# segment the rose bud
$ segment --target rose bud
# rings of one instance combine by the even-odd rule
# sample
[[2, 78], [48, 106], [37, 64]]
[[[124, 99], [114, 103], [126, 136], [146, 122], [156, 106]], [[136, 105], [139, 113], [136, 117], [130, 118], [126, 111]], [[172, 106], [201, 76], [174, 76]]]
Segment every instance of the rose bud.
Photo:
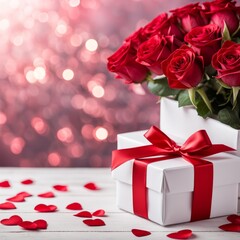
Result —
[[235, 32], [238, 29], [239, 25], [239, 7], [235, 6], [236, 5], [236, 1], [226, 0], [215, 0], [215, 1], [203, 3], [205, 9], [204, 10], [209, 17], [210, 15], [211, 21], [211, 23], [218, 25], [223, 31], [224, 27], [224, 22], [225, 22], [227, 26], [230, 33], [231, 34]]
[[208, 22], [206, 17], [202, 9], [199, 5], [198, 3], [194, 4], [190, 4], [185, 6], [184, 7], [169, 11], [173, 13], [173, 16], [176, 16], [181, 24], [182, 27], [185, 32], [189, 32], [194, 27], [206, 25]]
[[182, 45], [182, 42], [181, 42], [173, 36], [164, 36], [160, 34], [157, 34], [153, 36], [148, 40], [140, 45], [137, 53], [137, 57], [136, 61], [147, 67], [153, 72], [160, 75], [163, 74], [161, 67], [161, 62], [167, 58], [171, 53]]
[[163, 72], [168, 79], [169, 86], [174, 89], [187, 89], [196, 87], [201, 81], [204, 73], [204, 67], [203, 58], [195, 53], [193, 49], [185, 45], [183, 45], [178, 49], [173, 52], [167, 59], [162, 62], [162, 68]]
[[148, 69], [144, 66], [135, 61], [136, 57], [136, 51], [132, 45], [131, 41], [127, 41], [129, 42], [124, 42], [124, 43], [113, 55], [108, 58], [108, 62], [107, 66], [109, 71], [116, 73], [118, 78], [126, 79], [125, 80], [126, 83], [140, 83], [144, 81], [147, 75], [148, 71]]
[[221, 36], [221, 28], [214, 24], [209, 24], [209, 25], [197, 27], [193, 29], [188, 33], [185, 36], [184, 40], [191, 45], [195, 52], [199, 55], [203, 56], [204, 61], [204, 65], [207, 66], [212, 63], [211, 62], [212, 56], [220, 49], [222, 37]]
[[212, 66], [217, 70], [218, 74], [216, 77], [217, 78], [221, 79], [223, 82], [229, 86], [234, 87], [239, 87], [240, 85], [240, 44], [230, 41], [226, 41], [223, 45], [221, 49], [214, 55], [213, 54], [212, 62]]

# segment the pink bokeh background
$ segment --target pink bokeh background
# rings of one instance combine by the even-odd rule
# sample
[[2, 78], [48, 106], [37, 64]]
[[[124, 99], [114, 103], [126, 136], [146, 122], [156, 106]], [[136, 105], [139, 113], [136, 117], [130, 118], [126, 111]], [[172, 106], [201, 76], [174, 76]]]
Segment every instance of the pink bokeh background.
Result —
[[153, 124], [158, 125], [159, 119], [159, 107], [157, 103], [158, 99], [149, 93], [145, 86], [135, 85], [124, 85], [120, 80], [116, 80], [106, 69], [106, 58], [112, 54], [121, 44], [126, 37], [139, 27], [145, 24], [158, 14], [194, 1], [184, 0], [175, 1], [155, 0], [125, 0], [121, 1], [111, 0], [50, 0], [46, 1], [34, 0], [0, 0], [0, 63], [0, 134], [0, 166], [41, 167], [102, 167], [110, 165], [111, 157], [111, 152], [116, 146], [116, 137], [117, 133], [147, 129]]

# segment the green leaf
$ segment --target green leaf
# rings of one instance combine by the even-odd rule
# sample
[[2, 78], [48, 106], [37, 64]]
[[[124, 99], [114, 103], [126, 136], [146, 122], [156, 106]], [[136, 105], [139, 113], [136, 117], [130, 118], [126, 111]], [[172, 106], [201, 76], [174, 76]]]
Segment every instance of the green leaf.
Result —
[[208, 117], [210, 114], [211, 113], [208, 107], [205, 102], [204, 102], [202, 98], [201, 99], [200, 97], [196, 99], [196, 109], [198, 113], [198, 115], [204, 118]]
[[237, 98], [240, 88], [238, 87], [232, 87], [233, 95], [233, 110], [236, 106], [237, 102]]
[[220, 110], [218, 114], [218, 120], [234, 128], [239, 129], [240, 127], [240, 119], [239, 119], [237, 111], [233, 111], [233, 110], [229, 108], [225, 108], [221, 110]]
[[188, 89], [189, 98], [193, 106], [194, 105], [196, 108], [196, 98], [195, 100], [196, 96], [196, 90], [193, 88], [189, 88], [191, 89]]
[[181, 91], [176, 89], [171, 89], [168, 84], [167, 78], [165, 76], [164, 78], [158, 79], [156, 79], [152, 81], [148, 82], [148, 87], [150, 91], [154, 94], [158, 96], [174, 96], [176, 95]]
[[212, 111], [212, 107], [207, 95], [206, 94], [203, 88], [201, 88], [197, 90], [198, 94], [199, 94], [206, 105], [210, 111], [211, 113]]
[[224, 27], [222, 35], [224, 36], [222, 36], [223, 40], [224, 41], [231, 40], [231, 37], [227, 26], [224, 20]]
[[189, 97], [188, 91], [184, 90], [185, 91], [181, 91], [178, 96], [178, 106], [180, 107], [185, 106], [192, 105], [192, 103]]

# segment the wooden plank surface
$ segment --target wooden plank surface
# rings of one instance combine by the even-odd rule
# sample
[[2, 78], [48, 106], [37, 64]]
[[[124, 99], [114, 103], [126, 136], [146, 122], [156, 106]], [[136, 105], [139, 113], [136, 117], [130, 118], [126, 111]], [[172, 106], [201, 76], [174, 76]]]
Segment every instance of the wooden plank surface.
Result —
[[[77, 239], [86, 240], [96, 239], [100, 240], [127, 239], [138, 239], [130, 231], [134, 228], [145, 229], [153, 233], [149, 236], [143, 238], [146, 239], [170, 239], [165, 236], [171, 232], [187, 228], [192, 229], [195, 235], [191, 239], [210, 239], [208, 240], [222, 239], [234, 240], [240, 239], [240, 233], [223, 232], [217, 227], [227, 223], [226, 217], [212, 219], [191, 223], [187, 223], [166, 227], [161, 226], [118, 209], [115, 204], [115, 184], [111, 177], [110, 169], [96, 169], [76, 168], [72, 169], [56, 168], [46, 169], [36, 168], [32, 169], [18, 168], [0, 168], [0, 182], [4, 180], [9, 180], [12, 186], [11, 188], [0, 188], [0, 203], [4, 202], [7, 198], [13, 196], [17, 193], [23, 191], [27, 191], [35, 196], [26, 199], [26, 202], [20, 203], [15, 203], [18, 209], [10, 210], [0, 210], [0, 219], [8, 218], [14, 214], [18, 214], [25, 220], [46, 219], [49, 225], [47, 230], [42, 230], [37, 232], [24, 230], [17, 226], [5, 226], [0, 224], [0, 239], [3, 240], [27, 239], [40, 240], [56, 239], [61, 240], [66, 239], [73, 240]], [[107, 226], [97, 227], [88, 227], [82, 222], [83, 218], [79, 218], [72, 216], [79, 211], [70, 211], [65, 208], [68, 204], [73, 202], [80, 202], [84, 209], [92, 212], [98, 209], [104, 209], [107, 216], [102, 218], [105, 222]], [[33, 209], [38, 203], [53, 204], [58, 207], [58, 211], [53, 213], [38, 213]], [[102, 190], [94, 191], [86, 190], [83, 185], [88, 182], [94, 182], [100, 186]], [[41, 192], [53, 191], [57, 197], [48, 199], [36, 197]], [[56, 184], [61, 184], [68, 185], [69, 192], [58, 192], [51, 187]], [[29, 177], [34, 180], [34, 184], [28, 185], [23, 185], [19, 182]]]

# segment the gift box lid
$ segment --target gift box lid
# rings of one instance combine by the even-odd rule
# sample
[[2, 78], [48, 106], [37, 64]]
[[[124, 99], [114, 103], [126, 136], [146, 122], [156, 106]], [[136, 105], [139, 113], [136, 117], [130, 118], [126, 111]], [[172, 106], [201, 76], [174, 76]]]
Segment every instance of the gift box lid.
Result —
[[[194, 170], [192, 165], [181, 157], [172, 159], [160, 161], [148, 164], [147, 171], [147, 180], [146, 187], [158, 192], [170, 192], [172, 193], [189, 192], [193, 191], [194, 175]], [[214, 182], [213, 187], [223, 186], [240, 182], [240, 161], [239, 157], [226, 153], [220, 153], [209, 157], [205, 157], [204, 159], [210, 161], [214, 164]], [[145, 139], [143, 135], [146, 131], [135, 132], [122, 134], [118, 134], [118, 148], [127, 148], [141, 146], [145, 145], [149, 145], [149, 142]], [[133, 159], [126, 162], [118, 167], [112, 171], [112, 175], [116, 180], [124, 182], [128, 184], [132, 184], [132, 177]], [[178, 142], [175, 138], [171, 138]]]

